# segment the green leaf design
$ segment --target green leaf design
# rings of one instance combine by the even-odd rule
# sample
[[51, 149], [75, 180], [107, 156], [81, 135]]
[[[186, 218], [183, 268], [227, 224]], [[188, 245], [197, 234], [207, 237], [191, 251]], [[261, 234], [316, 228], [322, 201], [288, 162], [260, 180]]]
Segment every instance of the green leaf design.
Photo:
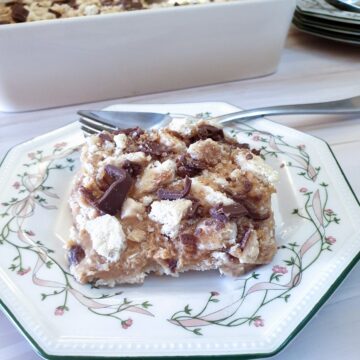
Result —
[[184, 312], [189, 315], [191, 314], [192, 309], [190, 309], [189, 305], [186, 305], [184, 309]]
[[286, 265], [291, 266], [295, 264], [293, 263], [295, 263], [293, 258], [289, 259], [291, 260], [283, 260]]
[[297, 247], [299, 247], [299, 245], [295, 242], [291, 243], [288, 243], [288, 245], [294, 248]]
[[143, 308], [144, 307], [146, 309], [150, 307], [150, 306], [154, 306], [151, 304], [147, 301], [146, 301], [141, 304]]

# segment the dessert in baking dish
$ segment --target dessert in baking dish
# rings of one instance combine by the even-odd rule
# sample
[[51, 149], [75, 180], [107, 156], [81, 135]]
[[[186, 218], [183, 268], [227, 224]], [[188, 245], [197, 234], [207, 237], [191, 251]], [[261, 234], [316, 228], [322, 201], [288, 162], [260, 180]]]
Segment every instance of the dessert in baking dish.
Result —
[[215, 2], [223, 2], [228, 0], [136, 0], [14, 0], [4, 1], [4, 3], [0, 2], [0, 25], [5, 24], [27, 22], [64, 18], [114, 13], [136, 10], [191, 5]]
[[277, 179], [277, 174], [259, 155], [259, 151], [226, 136], [222, 128], [205, 119], [183, 118], [174, 120], [165, 128], [148, 132], [135, 128], [102, 133], [88, 137], [81, 153], [81, 169], [75, 178], [69, 202], [73, 219], [73, 225], [67, 247], [70, 270], [79, 282], [113, 286], [118, 283], [142, 283], [149, 273], [177, 276], [184, 271], [218, 269], [223, 274], [237, 276], [258, 265], [270, 262], [276, 250], [273, 213], [271, 207], [271, 195], [275, 192], [274, 183]]

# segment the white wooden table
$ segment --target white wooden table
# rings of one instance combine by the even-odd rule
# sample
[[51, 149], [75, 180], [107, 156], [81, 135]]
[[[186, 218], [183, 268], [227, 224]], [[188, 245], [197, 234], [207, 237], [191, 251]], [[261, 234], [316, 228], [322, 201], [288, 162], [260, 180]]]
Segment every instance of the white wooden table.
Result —
[[[167, 103], [213, 101], [225, 101], [244, 108], [279, 104], [324, 101], [344, 97], [360, 95], [360, 48], [353, 47], [311, 37], [292, 29], [277, 73], [267, 77], [256, 79], [138, 97], [27, 113], [10, 114], [0, 113], [0, 159], [9, 147], [75, 120], [75, 111], [79, 108], [100, 108], [117, 103]], [[277, 360], [320, 359], [344, 359], [351, 360], [360, 359], [360, 344], [359, 340], [360, 326], [360, 265], [356, 265], [352, 272], [335, 293], [306, 327], [282, 352], [273, 358]], [[288, 116], [273, 118], [277, 121], [325, 139], [330, 143], [357, 196], [360, 197], [360, 117], [328, 116]], [[39, 359], [25, 340], [3, 314], [0, 314], [0, 360], [32, 360]]]

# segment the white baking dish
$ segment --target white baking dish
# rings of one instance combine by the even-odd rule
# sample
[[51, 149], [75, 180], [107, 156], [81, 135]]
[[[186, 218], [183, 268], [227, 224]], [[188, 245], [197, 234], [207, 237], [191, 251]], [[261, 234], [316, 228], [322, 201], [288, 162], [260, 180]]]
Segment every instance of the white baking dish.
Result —
[[129, 96], [261, 76], [274, 72], [277, 66], [295, 6], [295, 0], [240, 0], [232, 2], [135, 11], [124, 13], [6, 25], [0, 25], [0, 111], [22, 111]]

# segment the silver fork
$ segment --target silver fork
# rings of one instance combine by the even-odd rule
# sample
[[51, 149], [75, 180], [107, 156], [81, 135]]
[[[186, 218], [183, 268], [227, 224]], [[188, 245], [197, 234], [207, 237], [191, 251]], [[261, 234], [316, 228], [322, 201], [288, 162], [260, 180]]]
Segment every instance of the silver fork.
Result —
[[[147, 129], [156, 129], [166, 126], [170, 121], [186, 117], [187, 118], [192, 116], [181, 114], [165, 114], [149, 112], [101, 111], [83, 110], [79, 111], [81, 127], [84, 132], [88, 134], [92, 134], [100, 132], [104, 130], [111, 131], [122, 128], [127, 128], [137, 126]], [[360, 114], [360, 96], [335, 101], [316, 103], [291, 105], [275, 106], [240, 111], [212, 118], [210, 119], [222, 124], [234, 121], [242, 121], [270, 115], [309, 114]]]

